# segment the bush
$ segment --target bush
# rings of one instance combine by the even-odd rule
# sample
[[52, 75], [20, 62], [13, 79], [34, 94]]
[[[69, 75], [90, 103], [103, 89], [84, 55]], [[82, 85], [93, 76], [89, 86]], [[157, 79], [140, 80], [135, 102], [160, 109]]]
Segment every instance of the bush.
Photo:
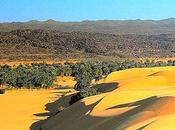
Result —
[[73, 63], [58, 64], [54, 64], [50, 65], [45, 63], [34, 64], [28, 65], [20, 65], [17, 67], [11, 67], [7, 65], [0, 66], [0, 84], [7, 84], [7, 85], [19, 88], [22, 87], [48, 87], [53, 85], [53, 81], [55, 80], [56, 76], [74, 76], [77, 82], [77, 83], [74, 88], [79, 91], [80, 91], [85, 88], [91, 86], [91, 82], [93, 79], [98, 80], [112, 72], [130, 68], [143, 67], [164, 66], [168, 66], [172, 65], [173, 66], [175, 65], [175, 61], [168, 60], [170, 61], [166, 62], [158, 61], [157, 62], [149, 60], [143, 61], [125, 60], [127, 61], [119, 62], [93, 62], [95, 61], [87, 62], [82, 62], [73, 64]]
[[1, 67], [0, 72], [0, 84], [7, 84], [11, 86], [20, 88], [21, 87], [45, 87], [52, 86], [56, 76], [56, 70], [53, 66], [45, 64], [32, 64], [31, 66], [25, 65], [21, 65], [15, 68], [6, 70], [7, 67]]
[[86, 87], [82, 89], [81, 90], [81, 91], [76, 94], [77, 95], [72, 96], [70, 102], [69, 101], [70, 105], [71, 105], [76, 102], [86, 97], [87, 97], [99, 94], [99, 92], [97, 91], [98, 90], [92, 87]]
[[0, 94], [4, 94], [5, 93], [5, 89], [0, 89]]

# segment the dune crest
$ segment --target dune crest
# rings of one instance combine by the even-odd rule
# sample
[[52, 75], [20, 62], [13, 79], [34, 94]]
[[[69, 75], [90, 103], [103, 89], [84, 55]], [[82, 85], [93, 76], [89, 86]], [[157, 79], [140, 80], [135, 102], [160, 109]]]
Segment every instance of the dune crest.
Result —
[[166, 129], [171, 130], [175, 129], [174, 121], [175, 107], [175, 81], [173, 78], [175, 74], [175, 67], [155, 67], [153, 68], [137, 68], [114, 72], [110, 74], [103, 82], [103, 86], [108, 87], [108, 83], [116, 83], [116, 89], [109, 92], [86, 98], [74, 104], [59, 114], [52, 117], [48, 120], [41, 126], [42, 130], [54, 130], [58, 129], [71, 130], [127, 130], [134, 130], [138, 129], [147, 130], [164, 130]]

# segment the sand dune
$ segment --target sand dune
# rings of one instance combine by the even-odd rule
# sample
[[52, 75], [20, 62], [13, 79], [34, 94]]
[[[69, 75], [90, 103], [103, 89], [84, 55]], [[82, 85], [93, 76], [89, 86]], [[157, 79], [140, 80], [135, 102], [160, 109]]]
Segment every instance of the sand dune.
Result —
[[175, 130], [175, 82], [174, 78], [175, 72], [175, 67], [158, 67], [156, 68], [144, 68], [130, 69], [111, 73], [107, 78], [103, 80], [102, 87], [109, 87], [111, 86], [107, 86], [112, 83], [115, 89], [103, 93], [98, 95], [89, 97], [82, 100], [74, 104], [66, 109], [60, 113], [48, 119], [42, 126], [42, 130]]
[[[45, 109], [45, 104], [51, 102], [55, 101], [61, 93], [61, 90], [29, 90], [26, 89], [22, 90], [15, 90], [7, 91], [4, 95], [0, 95], [0, 130], [29, 130], [31, 125], [35, 122], [47, 118], [47, 116], [38, 116], [34, 114], [44, 113], [48, 113], [47, 112]], [[64, 90], [62, 90], [62, 94]]]
[[73, 78], [75, 77], [67, 76], [58, 76], [55, 82], [55, 83], [57, 86], [66, 87], [73, 88], [76, 83], [75, 79]]

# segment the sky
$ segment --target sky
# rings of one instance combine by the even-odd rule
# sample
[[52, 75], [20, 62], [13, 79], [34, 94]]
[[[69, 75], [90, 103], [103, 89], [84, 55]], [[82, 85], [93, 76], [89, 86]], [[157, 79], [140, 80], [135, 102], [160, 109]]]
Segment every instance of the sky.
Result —
[[0, 22], [13, 22], [35, 20], [39, 20], [43, 21], [49, 19], [53, 19], [59, 21], [73, 21], [94, 20], [117, 20], [140, 19], [152, 19], [156, 20], [170, 18], [175, 18], [175, 0], [0, 0]]

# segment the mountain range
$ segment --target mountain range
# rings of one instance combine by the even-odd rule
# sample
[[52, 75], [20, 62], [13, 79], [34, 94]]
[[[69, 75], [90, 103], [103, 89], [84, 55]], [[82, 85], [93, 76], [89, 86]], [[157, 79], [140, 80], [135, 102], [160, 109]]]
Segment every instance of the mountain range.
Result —
[[101, 33], [120, 34], [160, 34], [165, 33], [163, 34], [175, 33], [175, 18], [168, 18], [170, 19], [156, 20], [139, 20], [141, 19], [133, 20], [103, 20], [91, 21], [87, 20], [79, 22], [61, 22], [50, 19], [51, 20], [43, 21], [33, 20], [26, 22], [20, 22], [4, 23], [0, 23], [0, 31], [10, 31], [20, 29], [35, 29], [50, 30], [54, 30], [62, 32], [69, 31], [79, 31], [86, 32]]

